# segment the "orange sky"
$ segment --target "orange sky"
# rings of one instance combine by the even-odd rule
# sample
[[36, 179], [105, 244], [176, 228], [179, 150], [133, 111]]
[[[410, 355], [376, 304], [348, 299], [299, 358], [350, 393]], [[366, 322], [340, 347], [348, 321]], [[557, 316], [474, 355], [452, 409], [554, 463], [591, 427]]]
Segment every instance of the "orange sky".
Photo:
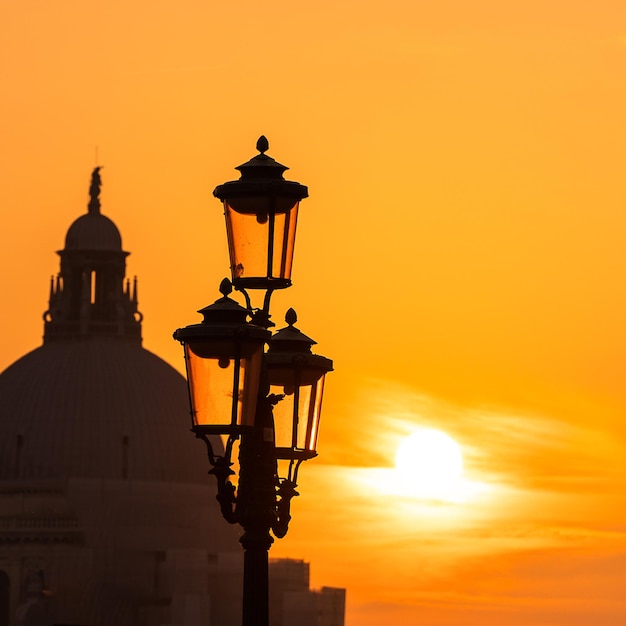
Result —
[[[291, 531], [272, 553], [311, 559], [313, 583], [348, 587], [347, 626], [412, 625], [551, 626], [620, 623], [626, 619], [625, 389], [626, 319], [625, 275], [626, 139], [626, 5], [623, 0], [417, 1], [256, 2], [7, 0], [0, 1], [0, 125], [1, 289], [3, 300], [0, 369], [40, 343], [50, 275], [56, 272], [66, 229], [86, 208], [90, 170], [103, 164], [103, 212], [121, 228], [130, 277], [138, 274], [145, 346], [182, 369], [181, 349], [170, 339], [173, 329], [198, 320], [195, 310], [213, 301], [228, 265], [221, 206], [211, 195], [214, 186], [237, 176], [233, 168], [253, 156], [257, 136], [267, 134], [271, 156], [291, 167], [287, 176], [309, 186], [310, 198], [302, 202], [292, 288], [275, 297], [274, 319], [293, 304], [302, 330], [318, 340], [320, 353], [334, 358], [336, 371], [329, 377], [318, 458], [303, 468]], [[467, 477], [488, 487], [464, 504], [432, 504], [394, 495], [391, 467], [397, 442], [414, 428], [425, 425], [444, 429], [463, 446]]]

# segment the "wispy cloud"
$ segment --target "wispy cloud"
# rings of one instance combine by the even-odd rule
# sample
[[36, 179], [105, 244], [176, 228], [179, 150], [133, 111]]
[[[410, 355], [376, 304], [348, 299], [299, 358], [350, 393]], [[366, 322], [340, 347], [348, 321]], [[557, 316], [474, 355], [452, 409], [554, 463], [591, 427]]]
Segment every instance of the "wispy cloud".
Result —
[[427, 396], [405, 386], [382, 380], [368, 380], [362, 387], [360, 396], [350, 404], [353, 415], [344, 422], [348, 427], [342, 434], [342, 440], [349, 437], [351, 444], [347, 452], [344, 445], [342, 458], [349, 464], [388, 467], [392, 466], [396, 448], [401, 439], [417, 429], [426, 427], [440, 429], [455, 439], [462, 447], [467, 473], [476, 480], [519, 488], [559, 492], [610, 492], [626, 474], [626, 465], [620, 461], [626, 457], [626, 443], [619, 435], [608, 430], [602, 421], [595, 427], [591, 418], [584, 423], [571, 423], [554, 415], [515, 411], [508, 407], [500, 409], [457, 405]]

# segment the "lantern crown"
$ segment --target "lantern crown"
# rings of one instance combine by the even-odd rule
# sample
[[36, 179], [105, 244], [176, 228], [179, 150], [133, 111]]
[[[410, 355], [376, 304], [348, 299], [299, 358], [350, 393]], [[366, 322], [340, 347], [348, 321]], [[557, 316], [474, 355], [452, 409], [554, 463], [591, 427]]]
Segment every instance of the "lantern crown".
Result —
[[297, 319], [296, 311], [290, 307], [285, 317], [288, 326], [275, 332], [269, 341], [269, 347], [267, 355], [267, 361], [269, 369], [287, 367], [310, 368], [322, 374], [333, 370], [333, 361], [323, 356], [312, 354], [311, 347], [317, 343], [294, 326]]
[[234, 300], [228, 297], [232, 290], [232, 284], [229, 279], [224, 278], [220, 284], [219, 290], [223, 297], [218, 299], [212, 304], [197, 311], [203, 315], [203, 323], [209, 324], [225, 322], [228, 323], [245, 323], [247, 318], [250, 313], [249, 309], [243, 307]]
[[236, 168], [241, 174], [240, 180], [230, 181], [216, 187], [212, 195], [223, 201], [229, 198], [260, 194], [273, 194], [292, 198], [298, 201], [308, 197], [308, 188], [298, 182], [285, 180], [282, 174], [289, 168], [281, 164], [265, 153], [269, 148], [269, 142], [263, 134], [258, 140], [256, 146], [259, 154]]
[[238, 337], [238, 341], [246, 339], [263, 343], [269, 340], [271, 333], [264, 329], [248, 322], [247, 317], [251, 315], [251, 311], [227, 296], [232, 292], [232, 283], [225, 277], [219, 286], [222, 296], [212, 304], [197, 311], [203, 315], [202, 322], [177, 329], [174, 334], [174, 338], [182, 343], [193, 343], [197, 341], [218, 340], [225, 337]]
[[260, 153], [245, 163], [234, 168], [241, 172], [241, 178], [248, 179], [261, 177], [274, 178], [282, 178], [283, 173], [290, 168], [279, 163], [271, 157], [265, 154], [269, 147], [269, 143], [266, 137], [262, 135], [257, 141], [256, 148]]
[[311, 347], [317, 343], [316, 341], [307, 336], [294, 326], [297, 321], [297, 315], [294, 309], [290, 307], [285, 316], [285, 320], [289, 326], [277, 331], [271, 338], [269, 352], [294, 353], [311, 353]]

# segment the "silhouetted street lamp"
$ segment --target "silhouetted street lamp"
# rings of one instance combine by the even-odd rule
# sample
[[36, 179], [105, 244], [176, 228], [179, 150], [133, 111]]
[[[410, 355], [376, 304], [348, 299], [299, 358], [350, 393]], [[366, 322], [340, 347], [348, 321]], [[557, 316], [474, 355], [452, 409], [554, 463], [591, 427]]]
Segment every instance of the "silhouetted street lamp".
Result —
[[[224, 204], [232, 277], [232, 282], [225, 278], [220, 287], [223, 297], [200, 311], [204, 321], [175, 331], [174, 336], [184, 347], [192, 417], [192, 431], [206, 443], [211, 469], [217, 480], [217, 496], [223, 517], [230, 523], [239, 523], [244, 531], [240, 540], [244, 549], [243, 626], [267, 626], [269, 618], [268, 593], [268, 552], [275, 536], [281, 538], [287, 533], [290, 516], [290, 501], [296, 494], [298, 469], [302, 461], [315, 457], [325, 374], [332, 370], [332, 361], [310, 351], [315, 342], [295, 327], [296, 315], [292, 308], [286, 314], [286, 327], [272, 334], [269, 308], [272, 291], [290, 286], [299, 201], [308, 196], [307, 187], [283, 178], [286, 167], [265, 154], [269, 146], [264, 136], [256, 142], [259, 154], [238, 168], [242, 178], [218, 186], [213, 193]], [[239, 441], [239, 474], [236, 488], [230, 479], [234, 474], [231, 457], [235, 441]], [[214, 435], [226, 436], [223, 457], [215, 453], [211, 440]], [[249, 290], [265, 291], [261, 309], [252, 307]], [[229, 297], [233, 286], [244, 295], [245, 308]], [[285, 460], [285, 475], [279, 476], [278, 463]]]

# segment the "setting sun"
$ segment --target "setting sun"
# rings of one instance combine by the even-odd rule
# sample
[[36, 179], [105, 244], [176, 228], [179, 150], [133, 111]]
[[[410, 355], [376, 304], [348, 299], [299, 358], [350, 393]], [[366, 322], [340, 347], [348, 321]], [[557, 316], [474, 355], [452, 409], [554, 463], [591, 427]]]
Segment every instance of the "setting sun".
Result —
[[461, 449], [457, 442], [444, 432], [433, 429], [420, 429], [402, 440], [397, 449], [395, 463], [399, 480], [405, 493], [414, 496], [445, 500], [455, 500], [459, 498], [463, 467], [463, 459]]

